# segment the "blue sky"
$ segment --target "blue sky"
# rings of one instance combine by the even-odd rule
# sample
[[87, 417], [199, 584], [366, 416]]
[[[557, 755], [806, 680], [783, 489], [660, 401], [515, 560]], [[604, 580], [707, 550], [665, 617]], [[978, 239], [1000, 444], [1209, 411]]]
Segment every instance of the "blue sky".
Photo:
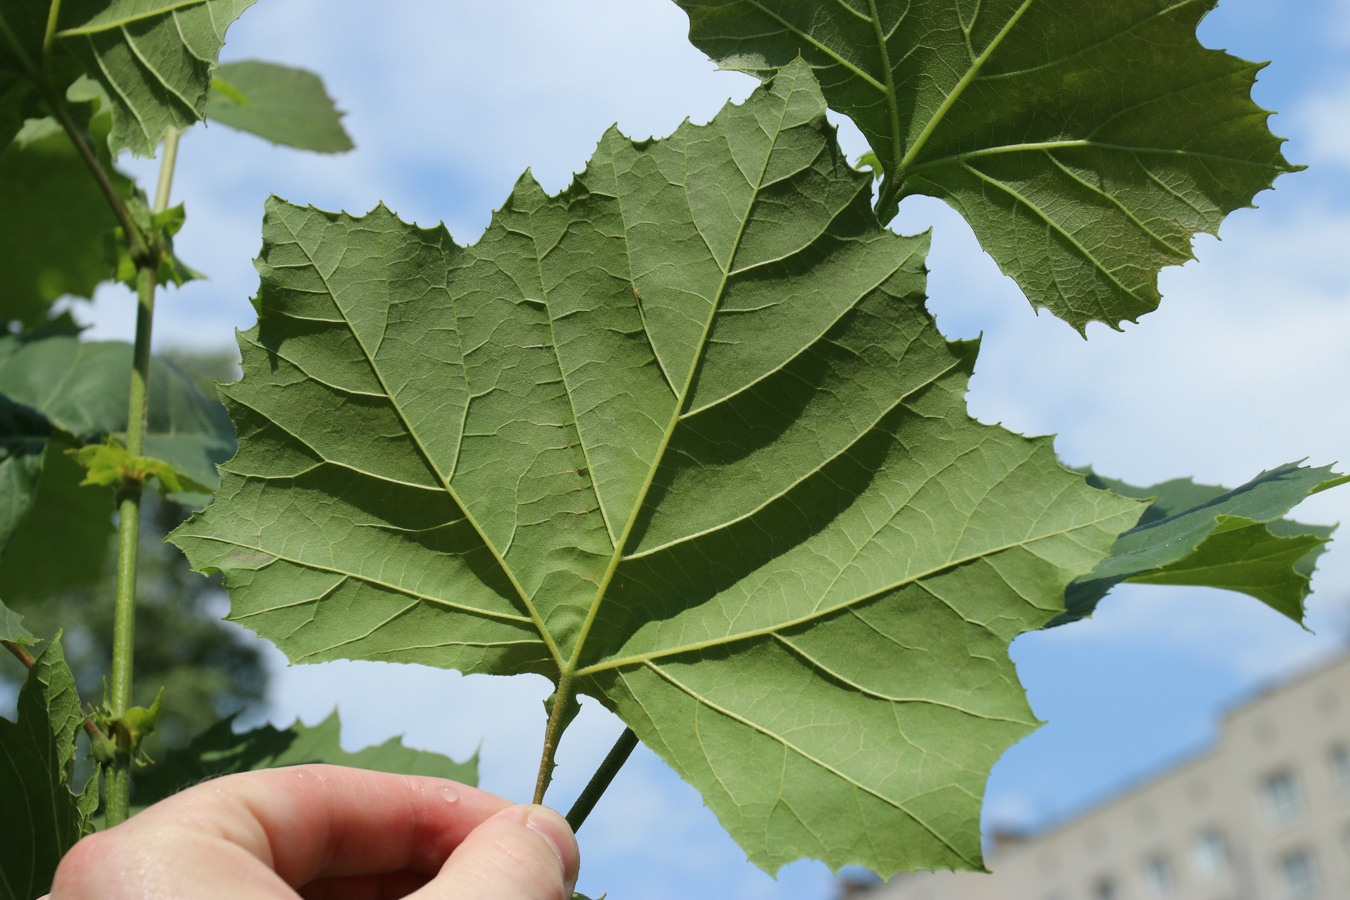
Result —
[[[1307, 457], [1316, 465], [1350, 460], [1350, 254], [1350, 0], [1225, 0], [1201, 27], [1203, 42], [1252, 59], [1273, 59], [1256, 88], [1258, 102], [1282, 112], [1271, 121], [1292, 161], [1310, 165], [1226, 221], [1219, 240], [1199, 238], [1196, 262], [1163, 273], [1164, 307], [1121, 334], [1094, 326], [1086, 343], [1058, 319], [1038, 316], [978, 249], [967, 227], [940, 203], [906, 200], [897, 230], [934, 229], [930, 303], [949, 337], [985, 336], [969, 402], [976, 417], [1028, 434], [1056, 433], [1065, 460], [1141, 484], [1190, 474], [1207, 483], [1240, 483], [1266, 468]], [[684, 16], [667, 0], [525, 0], [496, 4], [403, 0], [378, 6], [355, 0], [262, 0], [230, 31], [225, 59], [265, 58], [319, 71], [344, 109], [358, 149], [345, 157], [317, 157], [276, 149], [218, 126], [195, 130], [184, 141], [176, 192], [189, 211], [179, 253], [213, 278], [163, 297], [156, 344], [222, 347], [235, 329], [250, 326], [262, 204], [268, 193], [329, 209], [363, 213], [379, 201], [424, 226], [444, 221], [461, 244], [474, 240], [527, 166], [549, 190], [562, 189], [612, 122], [634, 137], [668, 134], [685, 116], [704, 122], [729, 98], [742, 99], [754, 85], [746, 76], [719, 72], [685, 41]], [[1087, 623], [1018, 639], [1012, 650], [1035, 711], [1050, 724], [1011, 750], [993, 771], [985, 822], [1029, 827], [1055, 820], [1205, 743], [1218, 711], [1264, 682], [1336, 651], [1350, 633], [1350, 551], [1334, 545], [1315, 581], [1309, 634], [1245, 597], [1200, 590], [1122, 588]], [[543, 680], [474, 678], [410, 667], [344, 664], [286, 669], [279, 656], [270, 719], [317, 721], [339, 704], [353, 748], [403, 732], [410, 743], [463, 757], [481, 748], [485, 788], [527, 799], [542, 731]], [[830, 874], [816, 862], [788, 866], [776, 881], [750, 866], [694, 794], [649, 753], [639, 750], [583, 831], [583, 889], [620, 898], [831, 896]], [[556, 803], [567, 804], [622, 726], [590, 703], [563, 746]], [[101, 337], [130, 335], [130, 300], [115, 288], [101, 295], [89, 315]], [[1312, 523], [1350, 520], [1350, 486], [1312, 498], [1297, 514]], [[861, 144], [844, 128], [851, 153]]]

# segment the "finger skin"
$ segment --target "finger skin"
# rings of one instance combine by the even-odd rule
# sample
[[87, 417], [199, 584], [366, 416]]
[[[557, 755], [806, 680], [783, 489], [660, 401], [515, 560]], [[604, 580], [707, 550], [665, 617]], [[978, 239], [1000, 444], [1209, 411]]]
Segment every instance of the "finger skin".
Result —
[[572, 830], [558, 813], [543, 806], [515, 806], [498, 813], [472, 832], [454, 852], [437, 877], [423, 889], [410, 896], [410, 900], [554, 900], [570, 900], [579, 868], [579, 852]]
[[[52, 886], [51, 900], [149, 900], [273, 898], [295, 899], [297, 888], [315, 882], [330, 882], [325, 898], [402, 896], [406, 890], [435, 875], [478, 826], [512, 805], [496, 795], [442, 779], [402, 776], [329, 766], [302, 766], [227, 776], [192, 788], [156, 805], [123, 824], [80, 841], [63, 859]], [[349, 876], [355, 893], [333, 892], [333, 880]]]

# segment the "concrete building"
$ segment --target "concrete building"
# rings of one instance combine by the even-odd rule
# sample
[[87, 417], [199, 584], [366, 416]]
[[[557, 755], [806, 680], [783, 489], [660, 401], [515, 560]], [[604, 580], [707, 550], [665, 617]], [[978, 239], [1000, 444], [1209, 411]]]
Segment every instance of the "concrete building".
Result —
[[897, 877], [887, 884], [853, 894], [874, 900], [1350, 900], [1350, 656], [1346, 656], [1267, 690], [1230, 711], [1222, 721], [1219, 739], [1213, 748], [1041, 834], [997, 840], [987, 863], [994, 874], [940, 873]]

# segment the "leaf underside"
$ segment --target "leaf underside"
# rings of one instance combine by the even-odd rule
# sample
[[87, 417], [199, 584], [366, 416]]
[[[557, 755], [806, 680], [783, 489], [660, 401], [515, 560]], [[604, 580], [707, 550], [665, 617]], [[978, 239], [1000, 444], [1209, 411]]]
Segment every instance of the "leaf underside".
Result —
[[57, 36], [62, 48], [78, 59], [87, 74], [102, 83], [112, 105], [114, 122], [108, 145], [114, 155], [126, 148], [141, 156], [151, 156], [167, 131], [184, 129], [206, 116], [212, 74], [228, 27], [256, 0], [68, 0], [63, 4]]
[[354, 144], [341, 123], [342, 116], [329, 96], [319, 76], [305, 70], [254, 60], [222, 64], [215, 72], [207, 117], [232, 128], [251, 133], [272, 143], [320, 153], [337, 153], [351, 150]]
[[219, 722], [192, 740], [188, 745], [172, 752], [153, 766], [136, 773], [134, 803], [141, 808], [205, 780], [233, 773], [305, 764], [322, 763], [394, 773], [445, 778], [469, 785], [477, 785], [477, 757], [461, 764], [442, 755], [403, 746], [400, 737], [351, 753], [340, 746], [341, 725], [336, 711], [319, 724], [309, 727], [298, 721], [284, 730], [268, 725], [236, 735], [230, 718]]
[[810, 70], [796, 65], [704, 127], [685, 125], [664, 140], [634, 143], [612, 130], [571, 188], [552, 198], [524, 177], [476, 246], [459, 248], [444, 230], [407, 226], [381, 207], [361, 219], [271, 201], [265, 216], [258, 326], [242, 336], [244, 379], [223, 391], [241, 438], [214, 503], [172, 536], [200, 570], [223, 570], [236, 619], [277, 643], [294, 662], [369, 658], [500, 674], [534, 672], [598, 698], [694, 785], [755, 863], [769, 870], [803, 856], [890, 872], [919, 868], [980, 868], [979, 802], [990, 764], [1035, 724], [1006, 653], [1009, 641], [1057, 614], [1068, 581], [1091, 570], [1142, 509], [1059, 467], [1047, 439], [1029, 440], [969, 419], [963, 403], [976, 345], [943, 340], [922, 302], [925, 241], [884, 231], [871, 211], [869, 181], [841, 156]]
[[90, 819], [99, 796], [93, 778], [78, 795], [72, 792], [76, 732], [80, 729], [83, 717], [72, 676], [65, 663], [59, 635], [45, 645], [19, 694], [17, 723], [0, 718], [0, 797], [4, 797], [4, 815], [0, 815], [0, 900], [30, 900], [47, 892], [60, 859], [73, 844], [91, 830]]
[[813, 67], [831, 107], [851, 117], [869, 141], [886, 174], [878, 207], [887, 220], [902, 197], [918, 193], [942, 199], [964, 215], [984, 247], [1038, 309], [1044, 307], [1082, 332], [1092, 320], [1116, 327], [1158, 307], [1157, 271], [1190, 259], [1192, 235], [1216, 232], [1222, 219], [1292, 168], [1266, 125], [1269, 113], [1251, 102], [1250, 90], [1260, 66], [1199, 45], [1194, 28], [1217, 0], [836, 0], [674, 0], [690, 17], [690, 40], [722, 66], [766, 78], [800, 57]]
[[1341, 482], [1330, 467], [1310, 468], [1291, 463], [1266, 471], [1239, 488], [1229, 489], [1180, 479], [1142, 488], [1090, 474], [1089, 483], [1117, 494], [1151, 500], [1138, 525], [1121, 536], [1110, 554], [1091, 574], [1075, 580], [1066, 593], [1066, 612], [1050, 624], [1060, 625], [1089, 616], [1110, 589], [1121, 582], [1225, 588], [1255, 597], [1301, 625], [1316, 559], [1323, 553], [1336, 526], [1309, 525], [1282, 518], [1308, 496]]

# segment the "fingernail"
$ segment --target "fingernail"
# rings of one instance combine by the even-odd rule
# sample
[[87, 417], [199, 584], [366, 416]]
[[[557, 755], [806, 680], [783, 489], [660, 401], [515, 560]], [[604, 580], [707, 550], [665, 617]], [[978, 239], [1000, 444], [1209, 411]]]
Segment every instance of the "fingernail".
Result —
[[549, 844], [563, 868], [566, 881], [566, 890], [569, 897], [575, 887], [577, 873], [569, 870], [567, 859], [569, 854], [564, 853], [564, 847], [570, 845], [574, 839], [567, 823], [558, 813], [546, 807], [534, 806], [526, 817], [526, 826], [544, 838]]

